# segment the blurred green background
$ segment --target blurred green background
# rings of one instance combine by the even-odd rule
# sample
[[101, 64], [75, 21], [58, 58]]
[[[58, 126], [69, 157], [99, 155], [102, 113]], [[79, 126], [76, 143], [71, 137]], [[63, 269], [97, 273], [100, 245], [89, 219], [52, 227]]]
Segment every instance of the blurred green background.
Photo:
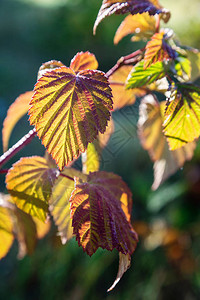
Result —
[[[107, 295], [106, 291], [113, 282], [117, 273], [118, 265], [118, 256], [116, 251], [111, 253], [99, 249], [90, 259], [73, 239], [66, 246], [61, 246], [53, 228], [44, 240], [39, 241], [34, 255], [17, 261], [17, 244], [13, 246], [7, 257], [0, 261], [0, 299], [61, 299], [80, 300], [84, 299], [135, 300], [178, 300], [187, 300], [200, 299], [200, 212], [200, 151], [198, 147], [192, 161], [188, 163], [157, 190], [152, 192], [153, 173], [152, 166], [147, 153], [139, 145], [136, 129], [139, 101], [134, 106], [125, 108], [114, 114], [115, 126], [116, 130], [103, 154], [102, 168], [121, 175], [133, 192], [133, 215], [134, 225], [139, 234], [140, 240], [136, 251], [132, 258], [132, 265], [115, 289]], [[129, 36], [125, 38], [116, 46], [112, 45], [114, 34], [123, 17], [113, 16], [104, 20], [98, 27], [96, 36], [92, 36], [92, 28], [102, 1], [92, 0], [0, 0], [0, 130], [9, 105], [22, 93], [33, 89], [37, 76], [37, 72], [41, 64], [52, 59], [61, 60], [66, 66], [77, 52], [88, 50], [96, 55], [100, 70], [106, 71], [113, 66], [118, 58], [141, 47], [140, 43], [131, 44]], [[163, 0], [161, 4], [172, 11], [172, 17], [168, 25], [174, 29], [183, 44], [200, 48], [200, 0], [183, 1]], [[36, 138], [27, 148], [14, 157], [5, 167], [9, 166], [22, 156], [44, 155], [44, 148]], [[25, 116], [17, 125], [11, 137], [10, 145], [12, 145], [30, 129]], [[3, 174], [1, 176], [1, 191], [5, 191]], [[2, 153], [2, 145], [0, 141], [0, 148]]]

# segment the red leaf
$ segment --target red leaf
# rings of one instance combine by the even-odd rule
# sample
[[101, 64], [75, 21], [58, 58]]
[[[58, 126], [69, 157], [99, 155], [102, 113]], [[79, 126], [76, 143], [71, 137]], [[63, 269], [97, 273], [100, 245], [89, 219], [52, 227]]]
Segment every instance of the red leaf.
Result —
[[88, 52], [81, 52], [77, 53], [75, 57], [72, 60], [70, 66], [70, 68], [74, 70], [76, 73], [80, 71], [88, 69], [93, 70], [97, 69], [98, 67], [98, 63], [94, 55], [94, 54], [91, 53], [87, 51]]
[[[115, 248], [124, 254], [132, 254], [136, 248], [137, 240], [137, 234], [133, 229], [129, 221], [130, 217], [131, 199], [131, 192], [121, 178], [113, 173], [101, 172], [95, 172], [88, 175], [87, 182], [82, 183], [75, 176], [75, 188], [70, 198], [71, 206], [71, 212], [73, 231], [79, 244], [87, 254], [91, 256], [100, 247], [111, 251]], [[120, 202], [121, 197], [124, 193], [128, 195], [125, 202]]]

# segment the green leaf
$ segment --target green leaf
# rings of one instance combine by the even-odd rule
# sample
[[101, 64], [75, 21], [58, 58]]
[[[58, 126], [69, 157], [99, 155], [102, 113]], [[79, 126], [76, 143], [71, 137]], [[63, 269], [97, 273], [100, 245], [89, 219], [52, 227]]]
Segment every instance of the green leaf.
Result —
[[129, 89], [142, 87], [148, 84], [150, 84], [157, 80], [162, 78], [165, 77], [166, 73], [166, 67], [164, 63], [160, 62], [158, 62], [152, 65], [148, 68], [144, 70], [144, 61], [140, 61], [133, 69], [128, 78], [127, 84], [126, 87], [127, 88]]
[[[63, 244], [70, 239], [73, 235], [72, 221], [70, 217], [70, 204], [69, 200], [71, 196], [72, 191], [74, 190], [74, 186], [75, 184], [73, 179], [75, 176], [80, 178], [85, 181], [87, 177], [81, 172], [75, 169], [71, 168], [66, 168], [58, 178], [55, 182], [54, 186], [53, 187], [52, 194], [49, 200], [49, 208], [50, 212], [53, 217], [55, 223], [58, 227], [59, 234], [61, 238]], [[70, 179], [69, 177], [71, 177], [71, 181]]]
[[179, 148], [188, 143], [193, 141], [200, 136], [200, 88], [190, 84], [182, 84], [178, 83], [176, 88], [173, 89], [170, 96], [167, 101], [167, 105], [164, 116], [164, 120], [163, 124], [164, 128], [164, 133], [166, 137], [169, 144], [170, 150], [174, 150]]
[[99, 132], [103, 133], [106, 129], [107, 122], [110, 118], [110, 111], [112, 108], [112, 96], [108, 81], [104, 73], [96, 70], [82, 70], [77, 74], [70, 68], [62, 67], [49, 72], [45, 73], [38, 81], [35, 87], [35, 93], [32, 99], [29, 111], [30, 119], [30, 123], [36, 127], [37, 134], [48, 151], [55, 160], [61, 170], [72, 161], [78, 158], [81, 152], [86, 150], [88, 143], [92, 142], [97, 136]]
[[49, 168], [47, 162], [44, 158], [37, 156], [29, 157], [22, 158], [17, 162], [12, 167], [7, 174], [6, 179], [7, 188], [10, 194], [12, 195], [13, 201], [17, 206], [25, 212], [30, 214], [30, 215], [38, 217], [40, 220], [45, 221], [48, 211], [48, 201], [51, 194], [51, 190], [55, 180], [58, 174], [58, 170], [53, 168]]

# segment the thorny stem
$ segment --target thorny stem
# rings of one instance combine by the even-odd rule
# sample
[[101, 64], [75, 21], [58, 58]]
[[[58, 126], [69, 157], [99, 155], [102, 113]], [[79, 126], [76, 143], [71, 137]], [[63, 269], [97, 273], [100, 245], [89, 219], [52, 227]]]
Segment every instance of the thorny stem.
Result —
[[14, 145], [7, 151], [1, 156], [0, 157], [0, 167], [6, 163], [9, 160], [18, 152], [22, 149], [29, 143], [30, 143], [33, 138], [36, 134], [36, 132], [35, 128], [31, 130], [24, 136]]
[[142, 55], [145, 48], [142, 48], [126, 56], [120, 58], [117, 62], [105, 75], [108, 77], [109, 77], [117, 70], [123, 65], [130, 65], [135, 64], [141, 60]]

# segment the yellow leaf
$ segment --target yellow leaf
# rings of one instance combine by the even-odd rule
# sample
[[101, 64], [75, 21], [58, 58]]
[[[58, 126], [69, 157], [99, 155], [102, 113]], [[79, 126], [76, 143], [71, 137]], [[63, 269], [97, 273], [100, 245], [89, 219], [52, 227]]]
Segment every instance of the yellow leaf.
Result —
[[55, 183], [52, 192], [52, 194], [49, 200], [49, 209], [56, 225], [58, 226], [58, 230], [61, 237], [62, 241], [63, 244], [71, 238], [73, 234], [72, 221], [70, 217], [70, 205], [69, 200], [71, 196], [72, 191], [74, 190], [74, 181], [64, 176], [69, 176], [73, 178], [76, 176], [82, 179], [82, 180], [86, 179], [86, 175], [85, 175], [81, 172], [75, 169], [71, 168], [66, 168], [58, 178]]
[[3, 144], [3, 148], [4, 152], [8, 149], [8, 145], [10, 136], [14, 127], [19, 120], [21, 118], [28, 112], [29, 104], [33, 95], [33, 91], [30, 91], [20, 95], [9, 108], [7, 112], [7, 115], [4, 121], [3, 126], [2, 134]]
[[107, 123], [110, 117], [110, 111], [112, 108], [112, 97], [110, 88], [106, 77], [103, 72], [92, 70], [87, 70], [81, 71], [77, 74], [71, 69], [66, 67], [62, 67], [49, 72], [45, 73], [38, 81], [35, 87], [35, 93], [32, 99], [29, 111], [30, 119], [30, 123], [36, 127], [37, 135], [41, 138], [44, 145], [55, 160], [61, 170], [72, 161], [78, 158], [81, 152], [85, 151], [89, 142], [93, 142], [99, 132], [105, 132]]
[[58, 169], [50, 168], [44, 158], [37, 156], [32, 157], [22, 158], [17, 162], [13, 166], [7, 174], [6, 179], [7, 188], [12, 196], [13, 200], [17, 207], [28, 213], [32, 216], [37, 216], [40, 220], [45, 221], [48, 211], [48, 200], [50, 196], [52, 187], [58, 173]]
[[146, 39], [150, 37], [155, 33], [156, 27], [156, 21], [154, 16], [150, 16], [146, 11], [146, 13], [133, 15], [128, 15], [120, 25], [117, 30], [114, 39], [114, 44], [118, 44], [119, 41], [124, 37], [129, 34], [133, 34], [136, 36], [133, 36], [131, 40]]

